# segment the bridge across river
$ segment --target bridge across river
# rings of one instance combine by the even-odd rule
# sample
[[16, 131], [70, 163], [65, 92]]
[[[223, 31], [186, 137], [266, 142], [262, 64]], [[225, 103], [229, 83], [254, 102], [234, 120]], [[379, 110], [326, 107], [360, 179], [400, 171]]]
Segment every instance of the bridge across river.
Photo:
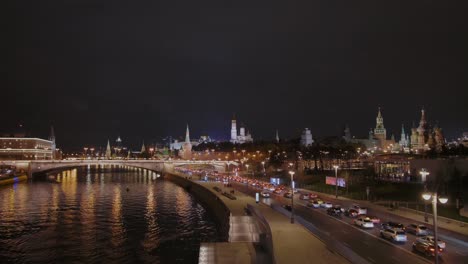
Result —
[[109, 160], [86, 159], [82, 160], [22, 160], [0, 161], [0, 165], [16, 166], [17, 171], [22, 170], [31, 176], [35, 173], [44, 172], [52, 170], [63, 169], [87, 166], [106, 166], [110, 165], [117, 166], [126, 166], [151, 170], [161, 172], [161, 173], [173, 171], [177, 167], [181, 167], [203, 165], [210, 167], [214, 170], [220, 172], [226, 172], [226, 166], [233, 164], [237, 166], [237, 162], [227, 161], [198, 161], [176, 160]]

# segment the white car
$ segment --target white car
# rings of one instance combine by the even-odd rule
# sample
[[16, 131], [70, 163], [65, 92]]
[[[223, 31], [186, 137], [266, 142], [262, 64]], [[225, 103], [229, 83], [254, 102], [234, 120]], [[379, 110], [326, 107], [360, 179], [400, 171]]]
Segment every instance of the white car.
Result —
[[407, 237], [404, 231], [397, 229], [385, 228], [387, 229], [384, 229], [380, 230], [380, 236], [383, 238], [391, 240], [395, 242], [405, 242], [407, 241]]
[[354, 220], [354, 224], [363, 228], [373, 228], [374, 226], [374, 224], [370, 218], [364, 217], [360, 217]]
[[263, 191], [260, 193], [261, 197], [266, 198], [270, 198], [270, 193], [268, 192]]
[[325, 202], [320, 205], [320, 206], [324, 208], [331, 208], [334, 206], [329, 202]]
[[361, 206], [357, 204], [353, 204], [353, 207], [352, 208], [356, 210], [357, 210], [359, 216], [360, 215], [366, 215], [367, 213], [367, 208], [361, 207]]
[[319, 208], [320, 206], [320, 204], [316, 201], [309, 201], [307, 204], [308, 207]]
[[[434, 242], [434, 237], [432, 236], [426, 236], [416, 239], [422, 242], [428, 242], [432, 244], [433, 246]], [[438, 240], [438, 245], [441, 249], [445, 250], [446, 245], [445, 242], [439, 239]]]

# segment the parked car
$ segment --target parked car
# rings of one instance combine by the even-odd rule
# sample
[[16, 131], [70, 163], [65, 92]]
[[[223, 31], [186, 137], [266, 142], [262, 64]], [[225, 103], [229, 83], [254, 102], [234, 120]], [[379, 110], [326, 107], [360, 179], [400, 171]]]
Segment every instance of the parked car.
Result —
[[354, 224], [363, 228], [373, 228], [374, 226], [374, 224], [369, 218], [365, 217], [358, 217], [358, 218], [354, 220]]
[[265, 191], [263, 191], [260, 193], [261, 197], [266, 198], [270, 198], [270, 193]]
[[[421, 240], [417, 240], [413, 243], [412, 247], [413, 251], [414, 251], [425, 254], [425, 255], [429, 257], [432, 256], [434, 257], [435, 255], [435, 249], [433, 244], [427, 242], [419, 241]], [[443, 252], [442, 248], [438, 247], [439, 252], [438, 252], [439, 254]]]
[[383, 238], [391, 240], [394, 242], [405, 242], [407, 241], [407, 237], [404, 231], [399, 230], [399, 229], [390, 228], [386, 228], [381, 230], [380, 231], [380, 236]]
[[[434, 244], [434, 238], [435, 237], [427, 235], [429, 236], [426, 236], [416, 239], [422, 242], [428, 242]], [[439, 239], [438, 240], [438, 245], [441, 249], [445, 250], [446, 246], [446, 243], [443, 241]]]
[[324, 208], [330, 208], [334, 206], [329, 202], [325, 202], [320, 205], [320, 206]]
[[401, 231], [405, 232], [405, 228], [403, 224], [390, 221], [388, 222], [386, 222], [382, 223], [382, 228], [384, 229], [388, 228], [397, 229]]
[[308, 207], [319, 208], [320, 206], [320, 204], [316, 201], [309, 201], [307, 204]]
[[405, 230], [407, 231], [405, 232], [411, 233], [418, 236], [426, 236], [429, 234], [429, 230], [428, 229], [425, 225], [415, 224], [411, 224], [407, 226]]
[[345, 211], [345, 215], [349, 217], [353, 218], [358, 216], [358, 214], [357, 210], [353, 209], [349, 209]]
[[310, 200], [310, 194], [308, 193], [301, 193], [299, 198], [302, 200]]
[[292, 193], [290, 192], [286, 192], [283, 196], [286, 198], [292, 198]]

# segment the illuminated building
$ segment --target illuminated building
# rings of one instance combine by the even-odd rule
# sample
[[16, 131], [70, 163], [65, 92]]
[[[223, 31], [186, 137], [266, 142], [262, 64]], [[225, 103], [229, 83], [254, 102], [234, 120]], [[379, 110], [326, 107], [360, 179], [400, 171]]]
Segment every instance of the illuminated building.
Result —
[[55, 153], [55, 145], [53, 141], [37, 138], [22, 138], [8, 137], [0, 138], [0, 159], [5, 160], [40, 160], [45, 159], [49, 160], [54, 159]]
[[314, 140], [313, 140], [311, 132], [309, 128], [305, 128], [301, 136], [301, 145], [304, 146], [311, 146], [313, 144]]
[[253, 139], [249, 131], [246, 132], [245, 126], [241, 126], [239, 130], [239, 134], [238, 135], [237, 128], [237, 122], [235, 118], [234, 116], [231, 122], [231, 137], [230, 142], [234, 144], [240, 144], [249, 143], [253, 142]]

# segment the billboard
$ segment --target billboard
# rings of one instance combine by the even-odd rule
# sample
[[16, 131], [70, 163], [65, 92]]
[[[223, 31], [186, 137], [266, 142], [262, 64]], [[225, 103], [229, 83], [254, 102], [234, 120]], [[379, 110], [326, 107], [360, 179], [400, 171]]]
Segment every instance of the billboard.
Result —
[[[332, 177], [326, 176], [326, 183], [327, 185], [331, 185], [335, 186], [336, 184], [336, 179], [335, 177]], [[337, 178], [338, 179], [338, 186], [341, 187], [346, 187], [345, 179], [343, 178]]]

